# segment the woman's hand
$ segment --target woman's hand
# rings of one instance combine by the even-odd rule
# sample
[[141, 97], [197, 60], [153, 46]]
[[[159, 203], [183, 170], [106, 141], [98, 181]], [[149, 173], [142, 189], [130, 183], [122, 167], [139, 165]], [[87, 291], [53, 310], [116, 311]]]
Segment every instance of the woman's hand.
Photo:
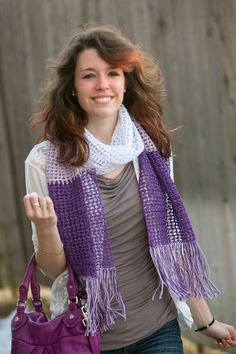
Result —
[[[236, 331], [234, 327], [216, 320], [213, 324], [205, 330], [198, 332], [214, 339], [219, 347], [227, 349], [236, 346]], [[191, 312], [193, 318], [196, 326], [198, 328], [202, 327], [211, 322], [213, 317], [208, 305], [204, 299], [200, 299], [196, 298], [197, 299], [193, 299], [187, 300], [187, 304], [189, 305]]]
[[66, 264], [66, 259], [62, 243], [59, 232], [57, 226], [57, 216], [55, 212], [53, 203], [50, 197], [42, 197], [34, 192], [26, 195], [23, 200], [25, 211], [28, 218], [34, 223], [36, 231], [37, 240], [36, 261], [38, 265], [45, 274], [49, 277], [54, 279], [65, 270]]
[[25, 211], [27, 216], [35, 225], [38, 236], [42, 237], [57, 233], [57, 217], [54, 208], [53, 203], [50, 197], [42, 197], [34, 192], [26, 195], [23, 199]]
[[231, 348], [236, 346], [236, 331], [234, 327], [230, 325], [217, 321], [215, 321], [213, 325], [208, 328], [200, 333], [201, 333], [216, 340], [217, 345], [222, 348], [226, 349]]

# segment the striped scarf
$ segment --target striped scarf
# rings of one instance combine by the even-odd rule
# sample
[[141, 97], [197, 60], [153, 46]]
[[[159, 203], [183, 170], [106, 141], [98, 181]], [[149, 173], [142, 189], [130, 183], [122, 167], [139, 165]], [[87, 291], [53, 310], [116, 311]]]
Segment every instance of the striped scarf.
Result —
[[[101, 198], [95, 168], [89, 159], [82, 167], [74, 167], [67, 163], [61, 163], [57, 162], [58, 149], [54, 144], [50, 144], [46, 172], [49, 194], [53, 201], [58, 218], [58, 228], [64, 247], [66, 255], [78, 278], [85, 283], [87, 295], [88, 317], [87, 334], [95, 334], [97, 327], [102, 331], [107, 329], [119, 318], [126, 318], [125, 306], [119, 290], [115, 265]], [[209, 279], [208, 266], [196, 239], [183, 203], [174, 183], [169, 174], [169, 162], [159, 152], [147, 134], [139, 124], [135, 122], [144, 145], [144, 149], [138, 157], [140, 174], [139, 181], [139, 190], [146, 223], [150, 254], [159, 276], [162, 286], [166, 286], [182, 300], [194, 298], [212, 298], [220, 293]]]

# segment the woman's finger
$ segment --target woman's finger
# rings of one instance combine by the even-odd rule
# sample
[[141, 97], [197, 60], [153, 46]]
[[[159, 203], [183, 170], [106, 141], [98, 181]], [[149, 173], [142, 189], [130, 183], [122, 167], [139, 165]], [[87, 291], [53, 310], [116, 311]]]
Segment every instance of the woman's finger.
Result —
[[33, 218], [41, 218], [42, 216], [42, 208], [40, 204], [40, 199], [37, 193], [35, 192], [34, 192], [30, 194], [30, 201], [32, 210]]
[[217, 344], [218, 344], [218, 346], [222, 348], [227, 349], [232, 347], [232, 343], [231, 340], [227, 340], [223, 339], [221, 340], [219, 340]]
[[32, 208], [29, 196], [28, 194], [24, 196], [23, 201], [24, 206], [25, 210], [27, 216], [29, 216], [29, 214], [32, 210]]
[[56, 213], [54, 207], [54, 205], [52, 200], [48, 195], [45, 199], [46, 203], [46, 206], [50, 217], [56, 217]]
[[47, 197], [39, 197], [39, 201], [41, 208], [42, 212], [42, 216], [45, 218], [56, 218], [56, 214], [55, 212], [53, 203], [50, 197], [46, 196]]
[[39, 208], [39, 205], [37, 196], [38, 195], [34, 193], [33, 195], [31, 194], [27, 194], [23, 199], [24, 206], [25, 208], [26, 214], [28, 217], [32, 217], [33, 216], [35, 211], [34, 209], [36, 206], [37, 204]]
[[46, 203], [46, 207], [47, 205], [48, 210], [54, 210], [54, 207], [52, 199], [48, 196], [46, 198], [45, 196]]
[[42, 216], [42, 212], [39, 198], [38, 194], [35, 192], [26, 195], [23, 199], [26, 214], [31, 220], [34, 219], [36, 217], [40, 217]]
[[34, 208], [38, 208], [40, 207], [39, 198], [38, 194], [35, 192], [34, 192], [29, 195], [32, 207]]
[[[39, 196], [38, 199], [39, 206], [41, 210], [41, 216], [44, 217], [48, 217], [48, 213], [46, 201], [46, 198], [44, 197]], [[37, 205], [37, 203], [34, 208], [38, 208]]]

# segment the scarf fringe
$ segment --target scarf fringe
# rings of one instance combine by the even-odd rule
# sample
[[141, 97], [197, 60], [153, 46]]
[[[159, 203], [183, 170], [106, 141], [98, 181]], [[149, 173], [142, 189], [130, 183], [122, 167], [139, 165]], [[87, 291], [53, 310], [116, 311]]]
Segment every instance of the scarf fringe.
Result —
[[164, 285], [173, 291], [180, 300], [185, 300], [196, 298], [213, 298], [220, 294], [220, 292], [211, 281], [209, 277], [209, 267], [205, 258], [196, 240], [189, 242], [185, 242], [162, 245], [158, 245], [158, 247], [150, 247], [150, 253], [155, 266], [160, 277], [161, 287], [160, 298], [162, 298], [163, 290]]
[[118, 288], [117, 279], [117, 274], [115, 269], [102, 269], [97, 273], [97, 278], [89, 277], [84, 278], [86, 286], [87, 297], [88, 319], [86, 332], [85, 335], [95, 335], [98, 328], [102, 331], [106, 331], [113, 323], [114, 325], [116, 319], [120, 318], [126, 321], [126, 313], [125, 306]]

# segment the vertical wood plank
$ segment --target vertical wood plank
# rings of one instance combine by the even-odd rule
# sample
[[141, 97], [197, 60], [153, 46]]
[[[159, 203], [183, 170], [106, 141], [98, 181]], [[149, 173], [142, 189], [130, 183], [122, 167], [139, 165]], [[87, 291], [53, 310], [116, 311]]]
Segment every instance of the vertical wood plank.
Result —
[[[184, 125], [176, 134], [176, 142], [174, 146], [175, 159], [175, 179], [183, 197], [201, 245], [208, 259], [211, 268], [212, 278], [224, 294], [216, 301], [211, 302], [216, 317], [233, 323], [236, 313], [232, 305], [236, 299], [236, 274], [233, 270], [236, 253], [235, 241], [236, 225], [235, 215], [236, 205], [236, 98], [236, 2], [232, 0], [128, 0], [66, 0], [28, 0], [16, 2], [15, 0], [0, 0], [0, 5], [3, 16], [0, 24], [1, 38], [0, 149], [0, 156], [2, 163], [0, 174], [0, 192], [3, 197], [0, 213], [0, 242], [4, 246], [0, 248], [0, 261], [7, 258], [7, 266], [18, 279], [24, 263], [32, 251], [31, 237], [29, 224], [24, 215], [21, 199], [24, 194], [24, 160], [33, 142], [26, 131], [26, 122], [34, 110], [41, 85], [46, 74], [45, 67], [49, 59], [55, 55], [71, 35], [82, 25], [88, 22], [95, 22], [99, 24], [116, 24], [130, 38], [159, 60], [163, 72], [168, 93], [166, 104], [166, 119], [171, 127]], [[203, 342], [208, 340], [197, 337]], [[16, 251], [17, 257], [13, 256]]]

